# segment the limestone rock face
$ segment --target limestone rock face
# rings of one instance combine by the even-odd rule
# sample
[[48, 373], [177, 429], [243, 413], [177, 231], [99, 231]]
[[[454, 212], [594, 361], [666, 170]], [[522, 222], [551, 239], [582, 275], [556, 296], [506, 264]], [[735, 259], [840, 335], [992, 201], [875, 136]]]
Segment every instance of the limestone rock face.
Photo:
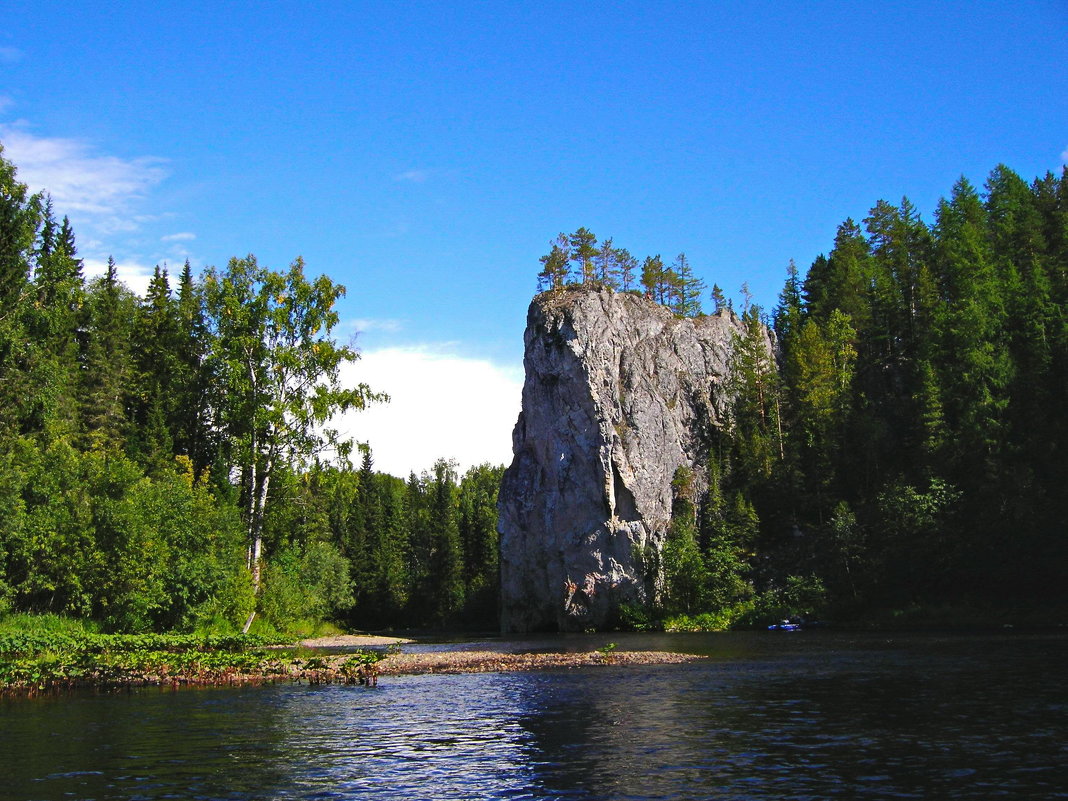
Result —
[[529, 308], [525, 339], [525, 381], [520, 416], [513, 432], [513, 460], [504, 477], [498, 503], [501, 562], [502, 629], [507, 632], [547, 630], [583, 630], [610, 622], [621, 602], [645, 600], [655, 578], [644, 574], [641, 555], [662, 546], [670, 520], [673, 477], [678, 466], [691, 467], [700, 483], [712, 434], [723, 422], [728, 397], [725, 389], [734, 333], [742, 334], [742, 322], [730, 311], [700, 318], [681, 318], [645, 297], [603, 289], [571, 287], [537, 296]]

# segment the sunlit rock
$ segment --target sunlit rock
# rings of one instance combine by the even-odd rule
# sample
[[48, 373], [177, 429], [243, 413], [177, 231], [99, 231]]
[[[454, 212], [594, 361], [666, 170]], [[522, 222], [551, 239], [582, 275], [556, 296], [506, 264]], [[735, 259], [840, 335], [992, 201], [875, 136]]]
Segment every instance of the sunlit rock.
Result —
[[663, 543], [671, 515], [672, 479], [678, 466], [691, 467], [700, 485], [715, 428], [723, 426], [727, 399], [726, 384], [734, 333], [742, 334], [741, 321], [729, 311], [698, 318], [681, 318], [642, 295], [576, 287], [537, 295], [529, 308], [525, 340], [523, 408], [513, 433], [513, 461], [505, 475], [498, 502], [501, 562], [502, 625], [503, 631], [582, 630], [610, 624], [621, 602], [643, 602], [654, 590], [653, 562]]

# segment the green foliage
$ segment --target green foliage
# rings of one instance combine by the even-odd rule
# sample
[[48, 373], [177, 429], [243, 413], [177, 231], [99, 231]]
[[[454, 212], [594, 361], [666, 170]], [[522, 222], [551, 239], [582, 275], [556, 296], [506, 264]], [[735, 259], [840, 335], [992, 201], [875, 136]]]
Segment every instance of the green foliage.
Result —
[[349, 563], [340, 553], [336, 546], [326, 542], [309, 542], [304, 548], [291, 544], [280, 549], [268, 564], [264, 576], [264, 584], [259, 606], [267, 620], [280, 631], [292, 630], [299, 621], [306, 619], [337, 618], [348, 611], [355, 601]]
[[[762, 620], [824, 608], [852, 616], [877, 608], [916, 608], [1002, 596], [1010, 603], [1032, 605], [1035, 594], [1056, 604], [1064, 595], [1057, 568], [1068, 556], [1065, 538], [1068, 427], [1059, 411], [1068, 400], [1064, 376], [1068, 361], [1068, 169], [1027, 184], [1001, 164], [989, 176], [984, 197], [964, 178], [938, 206], [932, 226], [923, 222], [912, 203], [877, 201], [860, 225], [848, 219], [838, 229], [830, 255], [817, 257], [803, 279], [792, 264], [774, 316], [777, 352], [770, 360], [761, 314], [747, 303], [732, 351], [728, 427], [709, 438], [708, 493], [697, 509], [698, 560], [689, 533], [689, 512], [673, 522], [664, 551], [666, 625], [682, 628], [758, 624]], [[651, 260], [644, 275], [649, 293], [665, 290], [657, 277], [665, 272]]]
[[610, 662], [614, 651], [618, 648], [618, 644], [614, 642], [610, 642], [597, 649], [600, 659], [605, 662]]
[[649, 631], [659, 628], [659, 624], [647, 605], [631, 602], [623, 602], [616, 610], [616, 628], [623, 631]]
[[208, 269], [204, 279], [205, 308], [215, 343], [208, 360], [219, 382], [221, 423], [240, 475], [244, 517], [248, 532], [253, 583], [258, 588], [263, 552], [263, 529], [271, 482], [279, 469], [299, 467], [325, 449], [347, 450], [335, 431], [326, 427], [333, 415], [386, 397], [373, 394], [364, 383], [352, 388], [341, 386], [339, 367], [358, 358], [354, 349], [339, 345], [329, 336], [339, 320], [334, 305], [345, 290], [324, 276], [308, 281], [301, 258], [293, 262], [285, 273], [262, 268], [251, 255], [243, 259], [231, 259], [225, 270]]
[[83, 454], [62, 440], [41, 448], [25, 439], [7, 461], [11, 495], [3, 511], [7, 526], [2, 537], [7, 584], [18, 608], [92, 616], [113, 630], [190, 629], [213, 601], [224, 594], [228, 571], [233, 571], [241, 536], [237, 515], [218, 505], [203, 486], [194, 485], [190, 476], [169, 472], [154, 480], [144, 476], [136, 464], [120, 455], [91, 451]]
[[[234, 631], [258, 608], [261, 631], [314, 627], [323, 616], [369, 627], [440, 624], [493, 626], [497, 601], [496, 495], [502, 468], [483, 465], [460, 477], [446, 461], [407, 481], [374, 472], [369, 447], [358, 471], [328, 421], [335, 412], [382, 398], [364, 386], [342, 387], [338, 372], [356, 353], [332, 339], [342, 288], [325, 277], [308, 278], [299, 259], [283, 271], [266, 270], [250, 256], [196, 277], [187, 263], [173, 290], [166, 268], [157, 268], [143, 298], [121, 284], [113, 261], [100, 279], [85, 281], [73, 230], [47, 196], [30, 194], [0, 150], [0, 616], [30, 612], [80, 617], [113, 632]], [[986, 597], [1063, 600], [1068, 436], [1068, 253], [1068, 169], [1027, 183], [1001, 164], [990, 174], [984, 195], [962, 178], [926, 225], [909, 201], [877, 202], [860, 224], [847, 219], [803, 278], [792, 265], [774, 317], [775, 340], [745, 287], [740, 321], [718, 285], [711, 292], [715, 311], [741, 323], [732, 350], [725, 426], [710, 425], [698, 446], [706, 458], [699, 473], [677, 476], [673, 518], [664, 551], [639, 554], [651, 608], [620, 610], [621, 624], [642, 628], [670, 611], [674, 626], [722, 627], [802, 608], [910, 607]], [[682, 253], [668, 267], [658, 255], [643, 260], [582, 228], [554, 239], [538, 279], [540, 288], [560, 291], [576, 284], [643, 293], [683, 316], [699, 316], [703, 283]], [[25, 670], [41, 675], [58, 668], [40, 653]], [[262, 596], [256, 598], [257, 572], [266, 563]]]
[[[550, 252], [539, 259], [542, 268], [537, 277], [539, 291], [557, 290], [576, 285], [601, 287], [628, 292], [635, 290], [635, 272], [639, 270], [639, 262], [626, 248], [615, 248], [612, 237], [599, 242], [594, 234], [584, 227], [571, 234], [562, 233], [550, 242]], [[706, 285], [694, 272], [685, 254], [681, 252], [672, 265], [666, 268], [660, 255], [646, 257], [640, 266], [640, 284], [647, 296], [668, 307], [679, 316], [696, 317], [702, 314], [701, 301]]]
[[351, 607], [355, 601], [350, 574], [349, 562], [340, 553], [336, 546], [328, 542], [308, 542], [300, 567], [300, 579], [309, 596], [311, 614], [324, 618], [336, 618]]
[[664, 546], [662, 555], [665, 581], [664, 606], [668, 611], [688, 613], [704, 608], [706, 601], [706, 588], [709, 581], [709, 573], [698, 547], [694, 527], [691, 522], [682, 522], [676, 519], [673, 523]]
[[[156, 267], [145, 296], [139, 299], [120, 282], [112, 260], [105, 275], [86, 285], [69, 220], [56, 221], [49, 198], [31, 195], [15, 178], [15, 168], [0, 156], [0, 269], [6, 277], [0, 296], [0, 562], [0, 609], [59, 612], [92, 618], [115, 632], [238, 626], [255, 606], [254, 583], [248, 577], [241, 513], [248, 533], [261, 524], [274, 470], [301, 470], [321, 446], [345, 448], [325, 426], [332, 413], [378, 398], [364, 387], [341, 387], [337, 370], [355, 354], [329, 337], [338, 317], [333, 306], [344, 290], [324, 277], [308, 280], [298, 259], [285, 273], [261, 269], [253, 258], [233, 260], [226, 271], [210, 269], [199, 282], [186, 263], [175, 295], [165, 268]], [[336, 615], [352, 606], [349, 570], [325, 524], [318, 532], [303, 531], [296, 545], [304, 556], [301, 610], [314, 615]]]
[[73, 631], [50, 630], [39, 628], [0, 634], [0, 689], [32, 693], [82, 685], [123, 685], [185, 681], [220, 683], [237, 674], [280, 675], [287, 671], [285, 664], [274, 652], [265, 650], [265, 646], [277, 643], [278, 639], [244, 635], [195, 636], [191, 635], [104, 635]]
[[663, 620], [662, 626], [664, 631], [673, 632], [725, 631], [731, 629], [738, 617], [737, 610], [732, 608], [721, 608], [713, 612], [703, 612], [693, 615], [684, 614], [670, 615]]

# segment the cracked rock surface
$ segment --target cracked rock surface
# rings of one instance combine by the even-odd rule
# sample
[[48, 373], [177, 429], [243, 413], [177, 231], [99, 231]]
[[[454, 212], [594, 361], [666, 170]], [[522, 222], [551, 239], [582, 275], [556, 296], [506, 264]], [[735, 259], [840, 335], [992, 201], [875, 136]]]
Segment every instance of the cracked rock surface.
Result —
[[690, 467], [701, 484], [711, 438], [724, 421], [733, 336], [743, 333], [741, 321], [730, 311], [697, 318], [682, 318], [642, 295], [581, 287], [571, 287], [538, 295], [529, 307], [525, 337], [523, 407], [513, 433], [513, 460], [505, 475], [498, 503], [501, 562], [502, 629], [506, 632], [550, 630], [571, 631], [602, 627], [611, 622], [621, 602], [643, 602], [653, 590], [655, 576], [644, 575], [641, 554], [660, 552], [670, 519], [672, 498], [671, 482], [678, 466]]

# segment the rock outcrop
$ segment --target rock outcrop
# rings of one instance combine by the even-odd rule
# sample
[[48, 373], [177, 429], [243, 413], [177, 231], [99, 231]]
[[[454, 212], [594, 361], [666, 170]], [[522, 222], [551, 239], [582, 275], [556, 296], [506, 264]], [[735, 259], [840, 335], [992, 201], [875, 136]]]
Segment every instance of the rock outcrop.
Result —
[[642, 555], [662, 546], [672, 514], [672, 480], [679, 466], [692, 467], [700, 482], [714, 430], [722, 425], [728, 399], [726, 386], [734, 335], [743, 333], [741, 321], [729, 311], [698, 318], [681, 318], [645, 297], [603, 289], [571, 287], [538, 295], [529, 308], [525, 338], [523, 408], [513, 433], [513, 461], [505, 475], [498, 503], [501, 561], [502, 625], [503, 631], [582, 630], [610, 623], [621, 602], [643, 602], [652, 590], [653, 577], [644, 575]]

